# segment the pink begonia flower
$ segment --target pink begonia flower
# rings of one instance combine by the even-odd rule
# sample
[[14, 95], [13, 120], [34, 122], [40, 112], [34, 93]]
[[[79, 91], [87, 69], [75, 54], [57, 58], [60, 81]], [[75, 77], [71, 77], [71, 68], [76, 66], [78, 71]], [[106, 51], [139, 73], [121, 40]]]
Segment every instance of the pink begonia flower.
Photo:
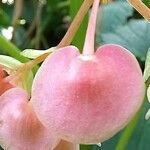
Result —
[[144, 93], [144, 83], [140, 67], [136, 59], [133, 54], [124, 48], [118, 45], [110, 44], [104, 45], [100, 47], [94, 53], [94, 38], [97, 12], [99, 3], [99, 0], [95, 0], [88, 27], [85, 43], [82, 55], [75, 46], [67, 46], [56, 51], [45, 60], [38, 72], [33, 83], [32, 96], [31, 102], [38, 117], [49, 130], [52, 130], [64, 139], [71, 142], [87, 144], [85, 143], [98, 143], [107, 140], [127, 125], [139, 109], [143, 101]]
[[5, 74], [1, 67], [0, 70], [0, 144], [4, 149], [15, 150], [53, 150], [60, 140], [58, 138], [55, 134], [45, 128], [41, 122], [37, 118], [35, 113], [29, 100], [29, 97], [26, 91], [18, 87], [12, 87], [10, 83], [5, 80]]

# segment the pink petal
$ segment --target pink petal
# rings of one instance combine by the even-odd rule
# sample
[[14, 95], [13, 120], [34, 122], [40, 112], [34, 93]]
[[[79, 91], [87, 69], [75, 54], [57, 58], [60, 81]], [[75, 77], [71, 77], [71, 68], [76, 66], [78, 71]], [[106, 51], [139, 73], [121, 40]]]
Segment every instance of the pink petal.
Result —
[[45, 128], [37, 118], [33, 110], [31, 105], [28, 101], [29, 97], [25, 91], [19, 88], [14, 88], [5, 92], [0, 98], [0, 142], [2, 146], [4, 149], [17, 150], [53, 150], [53, 148], [57, 145], [58, 141], [59, 141], [55, 135]]
[[134, 56], [127, 50], [117, 45], [110, 45], [101, 46], [94, 55], [83, 56], [79, 54], [77, 48], [73, 47], [64, 47], [48, 57], [41, 67], [36, 76], [34, 81], [32, 94], [33, 96], [31, 101], [39, 119], [43, 122], [43, 124], [66, 140], [77, 143], [98, 143], [108, 139], [122, 129], [128, 123], [138, 110], [142, 103], [144, 95], [144, 84], [141, 71], [138, 63]]

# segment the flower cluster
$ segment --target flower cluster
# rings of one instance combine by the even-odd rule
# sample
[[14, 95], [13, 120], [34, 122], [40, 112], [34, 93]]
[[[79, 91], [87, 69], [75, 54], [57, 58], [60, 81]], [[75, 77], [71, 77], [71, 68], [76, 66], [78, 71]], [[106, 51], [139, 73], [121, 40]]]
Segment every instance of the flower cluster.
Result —
[[[93, 6], [87, 31], [83, 52], [81, 54], [76, 46], [66, 46], [53, 50], [52, 54], [47, 57], [37, 72], [33, 80], [31, 94], [25, 90], [23, 82], [27, 77], [26, 70], [43, 57], [42, 55], [25, 65], [20, 65], [20, 69], [16, 69], [14, 74], [10, 71], [8, 77], [5, 73], [3, 66], [0, 69], [0, 143], [4, 149], [17, 150], [53, 150], [61, 140], [64, 140], [76, 144], [80, 144], [100, 143], [110, 138], [124, 127], [125, 127], [139, 109], [142, 103], [144, 95], [144, 84], [140, 67], [135, 57], [127, 50], [119, 45], [109, 44], [100, 47], [94, 52], [94, 40], [95, 30], [99, 0], [95, 0]], [[61, 148], [59, 146], [55, 149], [68, 150], [78, 149], [78, 145], [64, 146], [66, 144], [62, 143]], [[17, 80], [12, 80], [18, 76]], [[27, 69], [21, 69], [25, 67]]]

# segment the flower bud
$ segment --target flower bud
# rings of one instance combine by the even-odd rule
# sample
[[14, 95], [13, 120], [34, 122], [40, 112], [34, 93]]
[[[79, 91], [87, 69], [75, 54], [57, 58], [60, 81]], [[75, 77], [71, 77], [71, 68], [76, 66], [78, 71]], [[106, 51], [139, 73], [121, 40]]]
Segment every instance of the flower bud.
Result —
[[47, 130], [37, 118], [29, 101], [28, 102], [29, 97], [25, 91], [19, 88], [13, 88], [9, 90], [8, 90], [2, 95], [0, 97], [0, 143], [4, 149], [17, 150], [53, 150], [59, 141], [56, 135], [51, 133], [49, 130]]

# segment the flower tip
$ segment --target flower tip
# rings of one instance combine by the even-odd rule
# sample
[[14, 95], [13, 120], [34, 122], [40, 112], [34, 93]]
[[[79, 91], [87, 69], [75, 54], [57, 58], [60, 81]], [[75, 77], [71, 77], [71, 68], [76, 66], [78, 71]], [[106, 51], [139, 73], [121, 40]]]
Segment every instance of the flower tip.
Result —
[[149, 109], [145, 116], [145, 118], [147, 121], [150, 117], [150, 109]]

